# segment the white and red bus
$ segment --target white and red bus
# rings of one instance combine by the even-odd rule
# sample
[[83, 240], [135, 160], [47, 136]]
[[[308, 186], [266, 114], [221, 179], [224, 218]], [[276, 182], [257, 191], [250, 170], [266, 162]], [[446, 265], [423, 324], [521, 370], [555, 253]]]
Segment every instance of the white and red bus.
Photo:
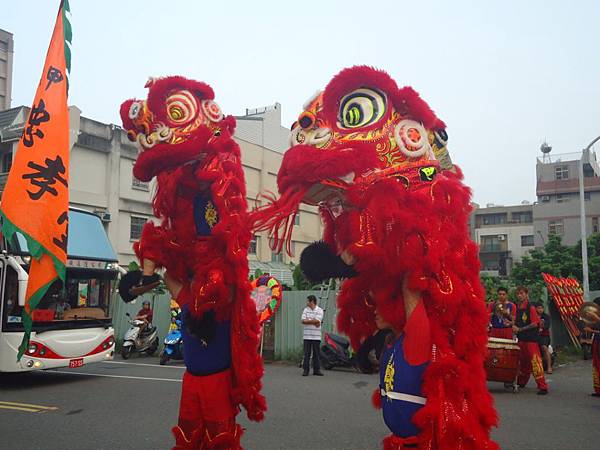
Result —
[[39, 370], [64, 367], [79, 367], [85, 364], [113, 359], [115, 345], [114, 330], [112, 326], [111, 314], [118, 269], [117, 259], [108, 238], [102, 222], [97, 215], [81, 210], [69, 208], [69, 236], [67, 252], [68, 256], [66, 282], [56, 281], [50, 287], [33, 314], [33, 327], [28, 348], [18, 363], [17, 354], [24, 332], [22, 318], [30, 257], [25, 239], [19, 234], [10, 242], [3, 240], [0, 258], [1, 301], [0, 306], [0, 372], [13, 372]]

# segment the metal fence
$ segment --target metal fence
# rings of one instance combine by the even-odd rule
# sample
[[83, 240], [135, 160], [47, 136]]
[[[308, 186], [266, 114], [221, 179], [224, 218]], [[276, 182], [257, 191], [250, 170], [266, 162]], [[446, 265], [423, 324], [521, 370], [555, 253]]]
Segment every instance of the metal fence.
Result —
[[170, 322], [170, 294], [154, 295], [146, 294], [137, 298], [133, 303], [125, 304], [116, 293], [113, 300], [112, 320], [115, 331], [115, 338], [119, 347], [122, 342], [123, 336], [129, 327], [127, 311], [133, 318], [141, 308], [144, 300], [149, 300], [153, 311], [153, 324], [158, 327], [159, 339], [161, 346], [168, 331]]
[[[281, 306], [274, 319], [274, 354], [276, 359], [289, 358], [301, 351], [303, 342], [302, 333], [301, 315], [306, 303], [307, 295], [314, 295], [319, 299], [320, 291], [284, 291]], [[170, 320], [169, 310], [170, 304], [170, 294], [155, 295], [147, 294], [136, 299], [135, 303], [124, 304], [116, 294], [113, 303], [113, 324], [115, 331], [115, 337], [119, 346], [122, 342], [124, 334], [129, 327], [127, 315], [128, 311], [133, 318], [141, 308], [144, 300], [149, 300], [154, 313], [153, 322], [158, 328], [161, 346], [168, 331]], [[327, 298], [318, 300], [324, 311], [323, 331], [333, 331], [335, 327], [335, 299], [336, 293], [332, 290]]]
[[[281, 307], [275, 317], [274, 326], [274, 351], [276, 359], [289, 359], [300, 352], [303, 344], [303, 328], [301, 322], [301, 314], [306, 305], [307, 295], [314, 295], [319, 298], [319, 291], [284, 291]], [[327, 298], [319, 300], [320, 305], [324, 310], [324, 318], [322, 326], [322, 331], [335, 331], [335, 323], [336, 307], [335, 300], [336, 292], [332, 290]]]

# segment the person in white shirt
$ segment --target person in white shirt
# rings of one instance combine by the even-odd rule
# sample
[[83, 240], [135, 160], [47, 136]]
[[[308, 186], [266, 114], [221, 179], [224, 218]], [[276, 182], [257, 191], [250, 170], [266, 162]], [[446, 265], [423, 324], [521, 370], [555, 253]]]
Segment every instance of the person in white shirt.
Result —
[[304, 353], [303, 370], [303, 376], [309, 375], [309, 364], [312, 352], [313, 374], [321, 377], [323, 374], [320, 370], [320, 360], [319, 356], [321, 337], [321, 326], [323, 318], [323, 310], [317, 306], [317, 298], [313, 295], [307, 296], [307, 306], [303, 311], [301, 320], [303, 325]]

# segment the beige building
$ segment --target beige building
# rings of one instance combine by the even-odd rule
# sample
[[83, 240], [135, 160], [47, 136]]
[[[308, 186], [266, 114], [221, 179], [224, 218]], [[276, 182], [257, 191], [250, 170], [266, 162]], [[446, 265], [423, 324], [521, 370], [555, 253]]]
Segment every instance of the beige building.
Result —
[[534, 208], [534, 222], [536, 246], [543, 247], [548, 240], [548, 235], [555, 234], [560, 236], [564, 245], [577, 245], [581, 239], [581, 217], [580, 213], [581, 201], [579, 193], [579, 165], [583, 162], [583, 176], [586, 231], [587, 237], [591, 234], [600, 232], [600, 166], [597, 160], [596, 153], [592, 150], [587, 150], [582, 153], [560, 154], [550, 154], [551, 146], [541, 147], [546, 151], [541, 158], [537, 158], [536, 167], [536, 174], [537, 182], [536, 187], [537, 201]]
[[0, 29], [0, 111], [10, 108], [11, 103], [12, 83], [13, 57], [14, 47], [13, 35], [6, 31]]
[[[70, 201], [72, 206], [95, 212], [101, 217], [122, 266], [136, 259], [131, 245], [139, 238], [143, 224], [152, 217], [151, 201], [153, 186], [135, 179], [132, 174], [132, 168], [138, 153], [136, 147], [127, 139], [126, 134], [120, 127], [110, 124], [106, 124], [81, 116], [78, 108], [71, 106]], [[277, 193], [276, 177], [284, 152], [288, 145], [289, 132], [280, 125], [281, 115], [280, 104], [271, 107], [248, 111], [246, 115], [237, 118], [238, 128], [235, 137], [241, 148], [247, 187], [249, 207], [260, 204], [260, 193], [269, 191]], [[267, 233], [263, 232], [256, 235], [249, 251], [251, 273], [258, 268], [279, 278], [286, 283], [291, 283], [290, 262], [297, 262], [302, 249], [321, 236], [320, 219], [315, 208], [303, 206], [296, 220], [292, 244], [293, 256], [272, 254]], [[29, 111], [27, 107], [18, 107], [0, 112], [0, 190], [2, 190]]]
[[470, 223], [473, 240], [479, 245], [479, 255], [481, 263], [481, 271], [495, 276], [508, 276], [514, 263], [521, 261], [522, 257], [531, 251], [534, 247], [533, 205], [525, 201], [521, 205], [507, 206], [501, 206], [489, 204], [484, 208], [476, 207], [471, 214]]

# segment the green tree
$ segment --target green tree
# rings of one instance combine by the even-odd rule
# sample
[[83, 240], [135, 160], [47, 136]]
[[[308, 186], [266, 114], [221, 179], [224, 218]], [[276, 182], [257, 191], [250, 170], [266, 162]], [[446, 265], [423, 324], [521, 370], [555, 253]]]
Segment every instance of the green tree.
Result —
[[486, 274], [480, 275], [481, 282], [485, 290], [486, 294], [486, 302], [490, 302], [496, 299], [496, 292], [499, 287], [503, 287], [508, 289], [509, 293], [515, 288], [514, 283], [510, 279], [492, 276]]
[[[534, 293], [530, 298], [538, 298], [544, 286], [542, 271], [558, 277], [573, 277], [582, 281], [581, 241], [575, 246], [563, 246], [560, 236], [550, 235], [548, 240], [543, 249], [535, 249], [528, 255], [523, 257], [521, 262], [515, 264], [511, 272], [510, 278], [518, 285], [527, 285]], [[590, 290], [600, 289], [600, 234], [592, 234], [588, 239], [588, 250], [590, 277]]]
[[293, 290], [311, 290], [312, 285], [306, 278], [304, 274], [301, 269], [300, 264], [293, 266], [293, 271], [292, 275], [294, 283]]

